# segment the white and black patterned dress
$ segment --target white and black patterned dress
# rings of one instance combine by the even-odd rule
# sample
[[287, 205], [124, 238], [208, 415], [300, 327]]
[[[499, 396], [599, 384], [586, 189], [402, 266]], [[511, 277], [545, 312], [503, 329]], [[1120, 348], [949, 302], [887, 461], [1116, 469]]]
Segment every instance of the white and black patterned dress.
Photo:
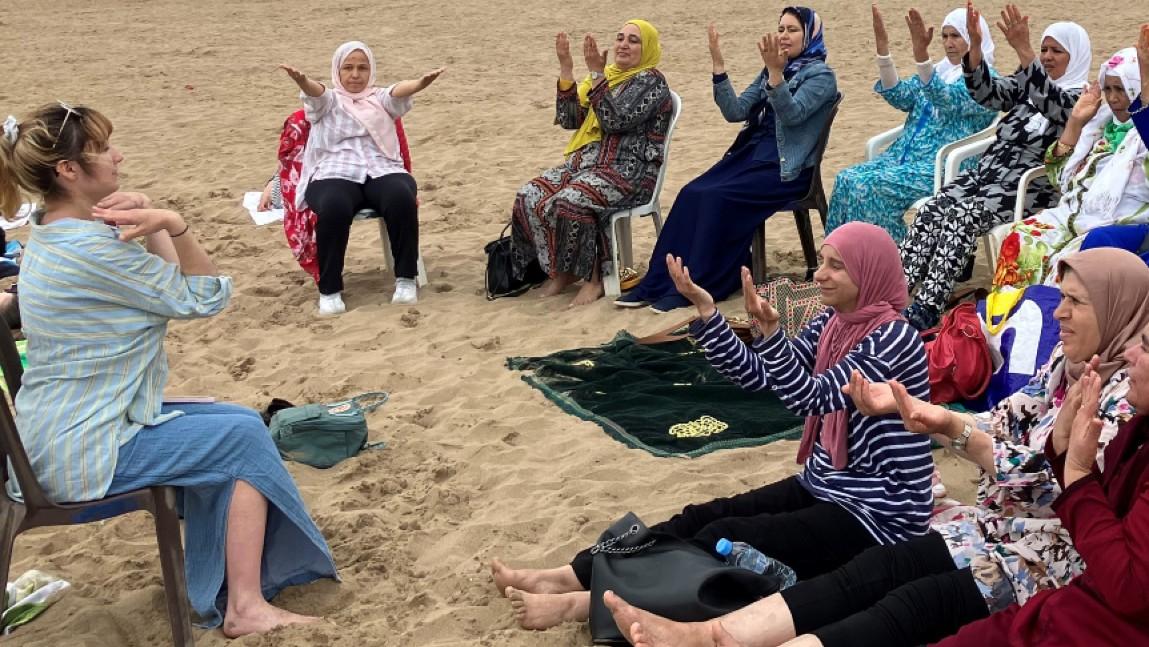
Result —
[[[994, 78], [984, 62], [976, 69], [965, 71], [965, 80], [972, 99], [989, 108], [1007, 112], [996, 129], [996, 140], [981, 158], [976, 168], [967, 171], [939, 191], [921, 208], [900, 247], [902, 260], [908, 284], [917, 287], [914, 304], [906, 315], [915, 326], [928, 327], [935, 323], [968, 259], [976, 252], [977, 239], [995, 226], [1011, 219], [1020, 178], [1028, 169], [1043, 165], [1043, 152], [1059, 138], [1080, 92], [1080, 88], [1060, 88], [1049, 77], [1036, 59], [1010, 76]], [[1036, 181], [1027, 195], [1027, 214], [1056, 204], [1056, 195], [1047, 180]]]
[[[520, 275], [533, 258], [551, 276], [563, 271], [590, 280], [597, 264], [603, 275], [611, 272], [609, 243], [606, 237], [607, 218], [616, 211], [644, 204], [651, 198], [664, 157], [664, 141], [674, 111], [669, 87], [662, 73], [652, 69], [641, 72], [628, 81], [614, 88], [604, 82], [592, 90], [589, 97], [602, 131], [602, 140], [591, 143], [570, 154], [562, 165], [548, 170], [522, 187], [517, 194], [512, 213], [512, 255], [515, 271]], [[579, 129], [588, 110], [580, 105], [575, 87], [558, 91], [556, 103], [556, 123], [569, 131]]]

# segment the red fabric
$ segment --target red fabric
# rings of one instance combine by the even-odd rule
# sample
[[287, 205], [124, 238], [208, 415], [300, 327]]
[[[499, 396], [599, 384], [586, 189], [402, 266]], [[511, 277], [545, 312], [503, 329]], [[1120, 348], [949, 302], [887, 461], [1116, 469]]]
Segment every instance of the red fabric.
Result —
[[973, 399], [981, 395], [989, 385], [993, 370], [988, 344], [983, 332], [980, 318], [974, 303], [963, 303], [946, 314], [938, 330], [928, 331], [924, 335], [936, 333], [936, 338], [925, 343], [930, 385], [930, 401], [935, 404], [950, 403]]
[[[892, 321], [903, 319], [899, 313], [907, 305], [908, 293], [897, 244], [883, 228], [868, 223], [852, 222], [835, 229], [825, 240], [823, 245], [832, 247], [841, 256], [850, 279], [858, 288], [856, 308], [850, 312], [835, 312], [821, 333], [815, 358], [814, 375], [821, 374], [839, 363], [846, 355], [875, 329]], [[818, 439], [830, 455], [834, 469], [843, 470], [848, 462], [848, 431], [849, 411], [844, 409], [817, 416], [807, 416], [797, 458], [798, 464], [804, 464], [811, 454]]]
[[[1106, 449], [1104, 475], [1097, 471], [1067, 487], [1053, 505], [1086, 564], [1086, 572], [1061, 589], [1043, 591], [1021, 607], [1014, 606], [966, 628], [940, 643], [939, 647], [993, 647], [997, 645], [1012, 647], [1052, 647], [1086, 645], [1149, 645], [1149, 417], [1142, 415], [1125, 424]], [[1046, 448], [1058, 480], [1063, 481], [1064, 456], [1053, 457], [1051, 444]]]
[[[311, 125], [304, 116], [304, 111], [300, 109], [293, 113], [285, 120], [278, 151], [279, 168], [278, 173], [284, 205], [284, 232], [293, 255], [302, 268], [317, 282], [319, 277], [315, 238], [316, 215], [308, 208], [300, 209], [296, 208], [296, 188], [301, 178], [303, 154], [309, 134]], [[410, 173], [412, 168], [409, 148], [401, 120], [395, 119], [395, 130], [399, 143], [401, 156], [405, 168]]]

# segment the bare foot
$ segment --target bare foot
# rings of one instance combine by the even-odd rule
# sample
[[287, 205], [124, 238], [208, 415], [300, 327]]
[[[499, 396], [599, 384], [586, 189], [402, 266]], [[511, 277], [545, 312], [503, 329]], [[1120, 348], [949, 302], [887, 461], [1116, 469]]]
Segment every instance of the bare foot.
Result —
[[276, 627], [297, 624], [310, 624], [320, 622], [322, 618], [297, 614], [281, 609], [261, 600], [261, 604], [257, 603], [241, 610], [236, 609], [229, 605], [225, 615], [222, 631], [227, 638], [236, 638], [244, 635], [267, 632]]
[[579, 291], [571, 302], [570, 306], [582, 306], [591, 304], [603, 297], [605, 293], [602, 281], [591, 281], [584, 282]]
[[721, 626], [717, 620], [699, 623], [683, 623], [672, 621], [634, 607], [609, 590], [604, 596], [604, 603], [611, 612], [616, 624], [627, 639], [636, 647], [742, 647]]
[[586, 622], [589, 618], [590, 593], [582, 591], [556, 594], [539, 594], [525, 592], [508, 586], [505, 594], [510, 599], [515, 619], [522, 628], [532, 630], [545, 630], [566, 622]]
[[572, 568], [568, 565], [561, 567], [549, 569], [512, 569], [497, 558], [491, 561], [491, 574], [497, 588], [501, 594], [505, 595], [508, 587], [531, 593], [547, 593], [552, 594], [574, 592], [583, 590]]
[[539, 291], [539, 298], [546, 298], [555, 296], [561, 293], [568, 287], [577, 281], [577, 277], [568, 273], [556, 273], [553, 277], [549, 278], [541, 287]]

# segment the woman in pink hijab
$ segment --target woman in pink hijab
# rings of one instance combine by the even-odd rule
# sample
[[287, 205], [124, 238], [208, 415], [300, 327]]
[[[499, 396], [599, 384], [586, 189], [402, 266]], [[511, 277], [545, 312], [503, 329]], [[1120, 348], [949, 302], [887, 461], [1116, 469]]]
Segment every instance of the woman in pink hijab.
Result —
[[417, 184], [404, 167], [394, 121], [412, 108], [412, 96], [427, 87], [444, 71], [441, 67], [415, 80], [405, 80], [384, 88], [375, 87], [376, 69], [372, 52], [363, 42], [351, 41], [340, 46], [333, 55], [331, 69], [332, 87], [328, 88], [292, 66], [280, 66], [300, 87], [306, 118], [312, 125], [296, 190], [296, 208], [309, 207], [317, 216], [315, 236], [319, 269], [319, 315], [340, 315], [346, 309], [342, 298], [344, 261], [352, 220], [360, 209], [370, 208], [385, 219], [395, 262], [396, 283], [392, 303], [413, 304], [417, 302], [416, 281], [418, 253]]
[[[842, 390], [855, 370], [881, 381], [896, 379], [921, 398], [928, 398], [929, 384], [925, 350], [918, 334], [899, 314], [909, 299], [897, 247], [884, 228], [858, 221], [840, 226], [824, 241], [821, 264], [814, 276], [827, 308], [791, 340], [783, 334], [775, 308], [758, 296], [747, 268], [741, 269], [746, 308], [754, 319], [755, 340], [748, 346], [736, 336], [708, 293], [693, 282], [682, 260], [667, 256], [669, 272], [679, 292], [696, 306], [700, 314], [690, 330], [718, 372], [750, 391], [772, 390], [791, 411], [807, 418], [797, 459], [804, 467], [797, 475], [739, 494], [684, 508], [681, 513], [650, 529], [692, 540], [712, 552], [720, 539], [744, 542], [793, 568], [800, 581], [833, 570], [869, 547], [900, 542], [925, 534], [932, 506], [931, 479], [933, 465], [928, 439], [908, 432], [898, 415], [864, 416]], [[512, 569], [497, 560], [491, 565], [497, 587], [511, 598], [521, 625], [536, 629], [583, 617], [588, 606], [592, 557], [584, 550], [567, 566], [543, 570]]]

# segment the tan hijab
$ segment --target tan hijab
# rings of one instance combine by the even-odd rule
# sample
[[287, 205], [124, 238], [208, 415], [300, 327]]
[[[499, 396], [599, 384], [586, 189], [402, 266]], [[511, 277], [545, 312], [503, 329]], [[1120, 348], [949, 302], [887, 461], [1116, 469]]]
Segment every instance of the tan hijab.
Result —
[[[1122, 354], [1133, 341], [1140, 339], [1141, 332], [1149, 325], [1149, 267], [1136, 255], [1121, 249], [1104, 247], [1091, 249], [1070, 255], [1060, 262], [1058, 268], [1059, 276], [1067, 269], [1072, 269], [1085, 287], [1094, 308], [1100, 330], [1100, 345], [1097, 353], [1101, 361], [1098, 372], [1104, 382], [1125, 365]], [[1067, 381], [1070, 386], [1081, 376], [1087, 362], [1071, 362], [1067, 361]]]

